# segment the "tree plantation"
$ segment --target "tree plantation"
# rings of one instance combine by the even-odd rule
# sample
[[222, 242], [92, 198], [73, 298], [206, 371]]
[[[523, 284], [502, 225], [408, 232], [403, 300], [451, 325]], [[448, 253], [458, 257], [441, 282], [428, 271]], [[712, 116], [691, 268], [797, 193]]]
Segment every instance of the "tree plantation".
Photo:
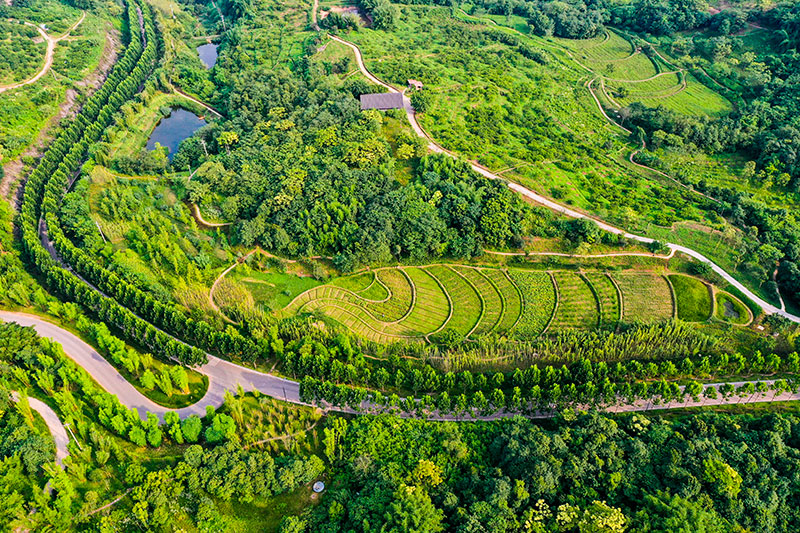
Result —
[[797, 480], [800, 388], [800, 251], [796, 126], [797, 2], [479, 0], [474, 2], [294, 0], [13, 0], [0, 3], [0, 470], [0, 531], [311, 532], [786, 532], [800, 529]]

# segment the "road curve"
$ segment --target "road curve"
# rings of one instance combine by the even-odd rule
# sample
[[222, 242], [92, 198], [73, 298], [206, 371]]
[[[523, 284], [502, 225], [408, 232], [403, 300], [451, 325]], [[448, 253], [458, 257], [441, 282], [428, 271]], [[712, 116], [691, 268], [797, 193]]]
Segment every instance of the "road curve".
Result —
[[[507, 180], [474, 161], [468, 161], [473, 170], [490, 179], [500, 180], [506, 182], [508, 187], [534, 202], [571, 218], [580, 218], [592, 220], [603, 230], [645, 244], [653, 243], [655, 239], [630, 233], [605, 222], [597, 218], [564, 206], [521, 185]], [[741, 292], [768, 314], [776, 314], [796, 323], [800, 323], [800, 318], [782, 309], [763, 300], [738, 281], [721, 267], [702, 254], [684, 246], [672, 243], [663, 243], [672, 251], [682, 253], [710, 266], [714, 272]], [[456, 154], [438, 145], [424, 130], [418, 122], [415, 113], [408, 98], [404, 96], [404, 106], [410, 123], [416, 134], [428, 141], [428, 148], [437, 153], [442, 153], [454, 158], [458, 157]], [[358, 46], [331, 34], [330, 38], [348, 46], [354, 51], [359, 68], [368, 79], [392, 92], [401, 92], [392, 86], [382, 81], [372, 74], [365, 66], [362, 54]]]
[[[0, 320], [15, 322], [23, 326], [33, 326], [39, 335], [60, 343], [69, 357], [87, 371], [108, 392], [117, 396], [123, 405], [137, 409], [141, 418], [145, 420], [147, 411], [154, 413], [163, 421], [164, 414], [170, 410], [154, 403], [142, 395], [90, 346], [71, 333], [36, 316], [23, 313], [0, 311]], [[196, 370], [209, 376], [209, 389], [205, 396], [194, 405], [174, 411], [183, 419], [193, 414], [204, 415], [207, 404], [217, 407], [223, 404], [225, 390], [234, 392], [240, 383], [245, 391], [259, 390], [265, 395], [297, 404], [303, 404], [299, 397], [299, 383], [249, 369], [209, 355], [209, 362]], [[800, 400], [800, 392], [793, 391], [776, 394], [771, 391], [744, 396], [696, 400], [686, 397], [679, 401], [657, 403], [651, 400], [638, 400], [632, 403], [618, 403], [602, 405], [597, 408], [609, 413], [637, 412], [663, 409], [713, 406]], [[424, 418], [434, 421], [486, 421], [518, 416], [519, 413], [502, 411], [491, 415], [461, 415], [432, 413]], [[365, 401], [358, 412], [352, 409], [326, 405], [328, 410], [359, 414], [388, 412]], [[526, 415], [530, 418], [548, 418], [553, 416], [553, 412], [545, 411]], [[63, 431], [63, 426], [59, 422], [52, 426], [48, 423], [54, 436]], [[703, 384], [704, 389], [714, 388], [718, 390], [726, 383]], [[728, 383], [736, 387], [757, 381], [740, 381]], [[59, 420], [55, 414], [46, 415], [45, 420]], [[60, 438], [64, 444], [61, 449], [66, 450], [66, 436], [64, 432]], [[31, 398], [31, 407], [36, 409], [40, 403]], [[588, 410], [591, 406], [578, 404], [577, 409]], [[772, 385], [776, 380], [760, 380], [767, 385]], [[41, 404], [44, 413], [51, 409], [45, 405]], [[407, 413], [399, 413], [403, 417], [414, 416]]]
[[[47, 425], [48, 429], [54, 440], [56, 450], [55, 461], [58, 466], [63, 468], [63, 460], [70, 454], [67, 447], [69, 440], [66, 429], [61, 421], [55, 411], [42, 401], [32, 397], [28, 397], [30, 408], [40, 414]], [[11, 396], [14, 401], [19, 401], [19, 393], [12, 391]]]
[[[163, 420], [164, 414], [172, 409], [161, 406], [144, 396], [134, 387], [104, 358], [92, 347], [73, 334], [37, 316], [18, 312], [0, 311], [0, 320], [17, 323], [22, 326], [32, 326], [41, 337], [48, 338], [60, 344], [68, 356], [77, 364], [85, 369], [101, 387], [110, 393], [116, 395], [122, 404], [130, 408], [136, 408], [141, 418], [146, 419], [146, 412], [152, 412]], [[190, 406], [175, 410], [182, 419], [194, 414], [203, 415], [208, 404], [217, 407], [223, 404], [225, 391], [235, 392], [239, 384], [246, 391], [258, 390], [266, 395], [294, 403], [300, 403], [299, 384], [273, 375], [259, 372], [209, 355], [207, 364], [195, 369], [209, 377], [208, 390], [201, 400]]]

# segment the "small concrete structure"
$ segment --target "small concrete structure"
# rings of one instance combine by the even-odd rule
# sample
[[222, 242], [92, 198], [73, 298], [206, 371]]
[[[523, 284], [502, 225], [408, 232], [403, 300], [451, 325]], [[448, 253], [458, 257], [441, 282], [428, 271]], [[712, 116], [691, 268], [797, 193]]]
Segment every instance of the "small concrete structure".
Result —
[[391, 92], [389, 93], [381, 93], [363, 94], [360, 96], [361, 110], [375, 109], [379, 110], [400, 109], [404, 108], [403, 95], [397, 92]]
[[413, 79], [409, 79], [407, 80], [408, 84], [408, 88], [412, 90], [421, 90], [423, 87], [423, 83], [417, 80]]

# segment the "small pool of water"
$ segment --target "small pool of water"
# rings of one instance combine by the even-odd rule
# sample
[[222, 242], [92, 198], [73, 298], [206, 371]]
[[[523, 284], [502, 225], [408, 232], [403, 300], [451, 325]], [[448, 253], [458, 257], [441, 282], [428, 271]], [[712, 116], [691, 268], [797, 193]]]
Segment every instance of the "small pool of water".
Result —
[[166, 146], [169, 150], [169, 159], [171, 161], [178, 148], [180, 142], [192, 136], [195, 131], [207, 124], [205, 120], [191, 112], [181, 108], [173, 108], [169, 116], [161, 119], [151, 134], [147, 142], [147, 149], [151, 150], [155, 148], [155, 144], [158, 143], [162, 146]]
[[212, 68], [215, 64], [217, 60], [217, 50], [218, 44], [208, 43], [197, 47], [197, 51], [199, 55], [201, 61], [208, 69]]
[[740, 315], [736, 310], [732, 302], [724, 299], [723, 304], [724, 309], [723, 313], [726, 318], [739, 319]]

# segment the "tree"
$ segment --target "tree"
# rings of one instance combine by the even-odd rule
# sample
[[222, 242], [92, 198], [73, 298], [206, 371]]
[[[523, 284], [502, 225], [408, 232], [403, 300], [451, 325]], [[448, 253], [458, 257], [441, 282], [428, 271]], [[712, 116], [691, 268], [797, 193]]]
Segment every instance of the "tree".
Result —
[[236, 425], [234, 421], [230, 416], [223, 414], [215, 414], [211, 426], [206, 429], [205, 434], [206, 441], [210, 443], [214, 443], [233, 438], [236, 434]]
[[196, 415], [190, 415], [181, 423], [181, 429], [186, 442], [193, 443], [197, 442], [202, 429], [202, 420]]
[[427, 492], [421, 487], [401, 485], [394, 495], [393, 500], [389, 505], [389, 509], [385, 514], [385, 531], [395, 533], [436, 533], [444, 530], [442, 523], [443, 513], [434, 506]]

